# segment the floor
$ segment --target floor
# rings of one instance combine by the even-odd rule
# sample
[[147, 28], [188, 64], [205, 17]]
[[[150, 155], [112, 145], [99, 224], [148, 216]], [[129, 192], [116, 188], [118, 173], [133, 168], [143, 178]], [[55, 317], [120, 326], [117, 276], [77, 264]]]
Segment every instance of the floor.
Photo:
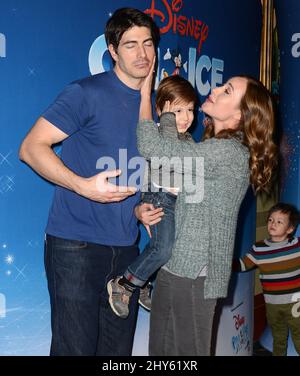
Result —
[[272, 353], [261, 346], [261, 344], [257, 341], [258, 342], [254, 342], [253, 347], [253, 356], [272, 356]]

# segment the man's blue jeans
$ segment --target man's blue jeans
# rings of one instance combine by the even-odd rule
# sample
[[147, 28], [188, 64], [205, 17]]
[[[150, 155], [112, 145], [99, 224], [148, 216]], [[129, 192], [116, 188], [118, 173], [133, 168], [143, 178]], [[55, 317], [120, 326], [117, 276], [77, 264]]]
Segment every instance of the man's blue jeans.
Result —
[[155, 225], [151, 226], [151, 236], [150, 241], [147, 245], [144, 250], [134, 262], [129, 266], [124, 275], [130, 282], [137, 286], [142, 287], [151, 276], [154, 273], [170, 259], [175, 236], [175, 207], [177, 196], [168, 192], [144, 192], [143, 202], [152, 203], [156, 209], [159, 207], [163, 208], [164, 214], [161, 221]]
[[110, 279], [123, 274], [127, 267], [138, 255], [137, 245], [125, 247], [100, 245], [83, 241], [68, 240], [47, 235], [45, 243], [45, 265], [48, 282], [48, 286], [50, 297], [51, 313], [52, 338], [50, 355], [123, 356], [131, 356], [137, 313], [137, 293], [133, 295], [130, 302], [130, 314], [126, 320], [120, 318], [113, 313], [109, 305], [106, 284]]

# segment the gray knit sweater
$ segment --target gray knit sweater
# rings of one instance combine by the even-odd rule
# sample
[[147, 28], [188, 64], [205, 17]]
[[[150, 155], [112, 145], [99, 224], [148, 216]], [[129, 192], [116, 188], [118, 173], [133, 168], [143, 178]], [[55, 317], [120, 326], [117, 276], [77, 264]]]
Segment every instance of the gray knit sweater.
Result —
[[[203, 201], [196, 203], [189, 203], [189, 192], [184, 188], [178, 196], [176, 204], [175, 217], [176, 234], [171, 258], [166, 266], [171, 272], [183, 277], [196, 279], [204, 265], [207, 265], [207, 274], [205, 278], [204, 298], [215, 298], [226, 297], [231, 270], [237, 219], [240, 206], [249, 185], [249, 153], [247, 148], [236, 139], [220, 139], [212, 138], [199, 143], [184, 142], [178, 139], [174, 126], [175, 118], [173, 114], [167, 113], [161, 118], [162, 132], [159, 133], [155, 122], [146, 120], [139, 123], [137, 128], [138, 148], [141, 154], [147, 159], [154, 157], [204, 157], [204, 192]], [[184, 170], [184, 174], [196, 172]], [[196, 173], [203, 175], [203, 171], [197, 171]]]
[[[174, 169], [172, 165], [168, 159], [165, 164], [163, 160], [157, 161], [156, 159], [155, 163], [151, 163], [151, 161], [146, 161], [146, 168], [143, 182], [141, 190], [144, 192], [148, 191], [149, 187], [149, 183], [153, 183], [157, 186], [168, 188], [180, 188], [182, 184], [183, 176], [183, 172], [180, 168]], [[177, 133], [178, 139], [188, 142], [195, 143], [190, 133], [187, 132], [179, 134], [176, 129], [176, 122], [172, 127], [172, 123], [163, 120], [162, 125], [158, 127], [159, 134], [161, 131], [166, 137], [168, 132], [172, 135]], [[168, 118], [163, 115], [163, 119], [167, 120]]]

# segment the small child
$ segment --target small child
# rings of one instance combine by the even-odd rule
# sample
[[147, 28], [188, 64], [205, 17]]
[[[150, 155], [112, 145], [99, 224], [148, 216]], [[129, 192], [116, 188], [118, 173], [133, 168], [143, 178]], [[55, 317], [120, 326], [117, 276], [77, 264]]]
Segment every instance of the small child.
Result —
[[[129, 299], [136, 288], [140, 288], [139, 304], [150, 311], [151, 305], [151, 284], [147, 282], [152, 275], [156, 271], [168, 261], [171, 256], [171, 250], [174, 242], [175, 230], [174, 212], [177, 195], [180, 188], [175, 184], [182, 180], [182, 175], [178, 176], [166, 161], [166, 165], [155, 166], [149, 162], [150, 181], [147, 192], [143, 193], [142, 202], [151, 203], [155, 208], [162, 207], [164, 214], [161, 221], [155, 225], [151, 226], [151, 236], [150, 241], [144, 250], [128, 268], [123, 275], [109, 281], [107, 285], [110, 305], [115, 314], [122, 318], [126, 318], [129, 313]], [[158, 116], [161, 116], [159, 128], [161, 132], [167, 132], [170, 127], [170, 117], [176, 117], [176, 125], [179, 138], [184, 142], [194, 142], [191, 136], [187, 131], [193, 123], [195, 106], [198, 100], [196, 92], [190, 82], [177, 75], [164, 78], [160, 83], [156, 95], [155, 105]]]
[[267, 224], [269, 239], [257, 242], [245, 256], [239, 259], [239, 266], [235, 261], [234, 268], [235, 271], [247, 271], [255, 268], [259, 268], [261, 281], [266, 307], [266, 312], [267, 320], [272, 332], [273, 338], [273, 356], [285, 356], [287, 352], [287, 342], [289, 330], [290, 330], [296, 351], [300, 356], [300, 317], [299, 302], [296, 301], [300, 299], [300, 238], [293, 236], [297, 228], [300, 219], [298, 210], [293, 205], [282, 203], [278, 203], [269, 210]]

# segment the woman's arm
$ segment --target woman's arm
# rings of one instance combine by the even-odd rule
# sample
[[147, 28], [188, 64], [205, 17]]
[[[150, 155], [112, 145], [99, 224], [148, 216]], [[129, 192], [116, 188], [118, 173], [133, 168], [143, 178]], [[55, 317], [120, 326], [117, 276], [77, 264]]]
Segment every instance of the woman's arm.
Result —
[[175, 132], [171, 135], [160, 132], [157, 126], [153, 120], [142, 120], [138, 123], [137, 130], [137, 142], [140, 153], [147, 159], [149, 159], [154, 156], [159, 158], [166, 157], [170, 158], [175, 157], [195, 157], [202, 154], [200, 145], [193, 142], [187, 142], [178, 139], [177, 134], [175, 121], [175, 117], [169, 117], [169, 113], [161, 115], [161, 122], [164, 116], [168, 116], [168, 120], [174, 123], [169, 123], [168, 129], [173, 128]]
[[[170, 103], [167, 101], [164, 107], [162, 115], [160, 119], [160, 127], [158, 128], [156, 123], [153, 120], [152, 111], [151, 96], [153, 76], [153, 71], [155, 62], [153, 62], [152, 66], [141, 87], [141, 98], [139, 118], [139, 122], [137, 130], [137, 136], [138, 148], [142, 156], [148, 159], [155, 157], [161, 158], [166, 157], [171, 159], [173, 157], [181, 158], [189, 156], [194, 157], [197, 151], [191, 152], [191, 148], [187, 145], [183, 146], [184, 142], [179, 140], [177, 134], [176, 119], [175, 114], [169, 112]], [[182, 168], [175, 168], [178, 172], [182, 172]], [[195, 143], [193, 141], [185, 142], [185, 144]]]
[[149, 72], [146, 78], [145, 78], [141, 87], [141, 99], [140, 106], [139, 119], [140, 121], [145, 120], [151, 120], [153, 119], [152, 108], [151, 97], [152, 87], [154, 76], [154, 72], [155, 63], [156, 59], [154, 58]]

